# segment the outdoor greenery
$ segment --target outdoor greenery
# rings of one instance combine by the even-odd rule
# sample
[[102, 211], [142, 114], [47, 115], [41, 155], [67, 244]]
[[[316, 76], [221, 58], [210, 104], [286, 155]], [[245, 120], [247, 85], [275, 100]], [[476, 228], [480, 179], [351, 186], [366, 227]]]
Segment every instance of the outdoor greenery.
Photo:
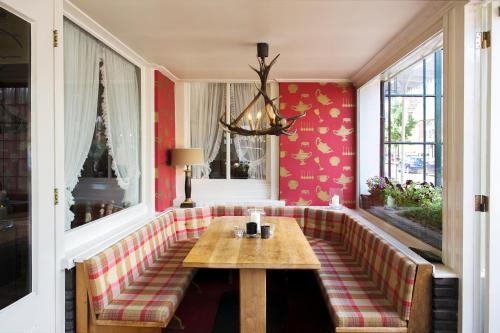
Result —
[[383, 195], [383, 199], [385, 203], [393, 204], [397, 210], [399, 215], [406, 217], [418, 223], [438, 230], [442, 230], [442, 189], [426, 182], [419, 183], [409, 180], [405, 183], [401, 184], [396, 181], [391, 180], [386, 177], [374, 177], [366, 181], [371, 195], [376, 197]]
[[403, 103], [401, 100], [397, 105], [396, 103], [391, 106], [392, 111], [391, 118], [391, 127], [390, 129], [391, 141], [401, 141], [405, 141], [409, 140], [412, 135], [412, 132], [415, 127], [417, 123], [410, 112], [408, 115], [408, 118], [406, 119], [405, 128], [405, 136], [404, 140], [403, 140], [402, 136], [403, 122], [403, 114], [404, 116], [403, 107]]

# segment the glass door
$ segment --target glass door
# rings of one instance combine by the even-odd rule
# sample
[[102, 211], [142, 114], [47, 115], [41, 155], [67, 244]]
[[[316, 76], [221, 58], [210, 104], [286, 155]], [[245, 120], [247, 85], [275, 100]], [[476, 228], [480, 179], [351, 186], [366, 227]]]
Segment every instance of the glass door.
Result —
[[0, 0], [0, 268], [0, 332], [55, 331], [55, 272], [54, 203], [52, 194], [54, 186], [54, 107], [52, 34], [54, 5], [52, 1]]

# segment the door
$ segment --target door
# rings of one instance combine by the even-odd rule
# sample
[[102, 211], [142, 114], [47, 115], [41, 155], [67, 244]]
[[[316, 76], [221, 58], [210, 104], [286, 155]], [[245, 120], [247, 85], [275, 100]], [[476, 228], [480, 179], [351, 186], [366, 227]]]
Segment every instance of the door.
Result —
[[484, 234], [485, 244], [485, 261], [484, 274], [485, 278], [484, 307], [484, 332], [489, 333], [500, 332], [500, 266], [499, 262], [500, 254], [500, 172], [500, 133], [498, 129], [500, 125], [500, 20], [500, 1], [492, 1], [487, 4], [485, 12], [485, 22], [491, 38], [490, 46], [485, 50], [486, 56], [486, 92], [485, 99], [486, 137], [484, 151], [486, 155], [482, 159], [486, 161], [485, 180], [485, 192], [489, 198], [489, 208], [485, 216], [485, 230]]
[[0, 332], [55, 332], [55, 242], [54, 199], [53, 195], [54, 181], [54, 72], [52, 33], [54, 17], [54, 0], [0, 0]]

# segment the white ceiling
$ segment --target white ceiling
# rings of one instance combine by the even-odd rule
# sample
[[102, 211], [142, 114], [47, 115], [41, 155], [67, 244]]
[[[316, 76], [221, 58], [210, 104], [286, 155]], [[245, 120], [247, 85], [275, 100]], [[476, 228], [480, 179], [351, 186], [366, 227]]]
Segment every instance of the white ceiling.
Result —
[[271, 78], [284, 79], [349, 79], [415, 17], [434, 1], [420, 0], [140, 0], [73, 0], [74, 4], [150, 62], [164, 66], [180, 79], [232, 79], [237, 80], [256, 79], [255, 73], [248, 68], [248, 64], [256, 65], [256, 43], [261, 41], [270, 42], [270, 56], [281, 53], [280, 58], [270, 74]]

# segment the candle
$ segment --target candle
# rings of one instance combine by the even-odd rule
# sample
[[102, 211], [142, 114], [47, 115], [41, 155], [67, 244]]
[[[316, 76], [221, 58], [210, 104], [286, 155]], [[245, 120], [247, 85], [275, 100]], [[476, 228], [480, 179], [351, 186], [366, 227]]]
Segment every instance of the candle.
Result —
[[334, 195], [332, 198], [331, 203], [333, 207], [337, 207], [340, 206], [340, 199], [339, 195]]
[[257, 232], [260, 233], [260, 213], [256, 211], [252, 211], [250, 215], [250, 222], [255, 222], [257, 225]]
[[252, 131], [254, 130], [254, 126], [253, 119], [251, 114], [248, 114], [247, 117], [249, 121], [250, 127]]
[[260, 123], [262, 115], [261, 111], [258, 111], [256, 117], [256, 128], [259, 129], [260, 127]]

